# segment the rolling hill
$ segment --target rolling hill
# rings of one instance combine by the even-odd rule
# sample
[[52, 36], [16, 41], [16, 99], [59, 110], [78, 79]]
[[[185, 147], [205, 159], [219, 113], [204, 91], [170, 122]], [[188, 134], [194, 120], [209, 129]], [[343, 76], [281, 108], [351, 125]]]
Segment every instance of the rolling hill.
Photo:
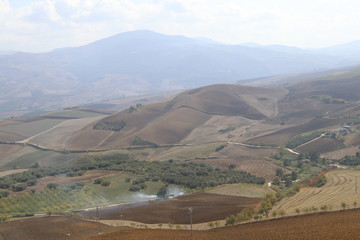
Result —
[[261, 120], [277, 114], [276, 104], [279, 99], [287, 93], [282, 89], [271, 89], [221, 84], [219, 85], [213, 85], [184, 92], [169, 100], [164, 102], [142, 106], [132, 109], [125, 110], [119, 113], [102, 119], [99, 123], [114, 123], [123, 121], [126, 124], [124, 128], [119, 131], [114, 131], [94, 129], [94, 124], [91, 124], [85, 128], [79, 131], [74, 133], [73, 137], [67, 142], [69, 148], [106, 148], [120, 146], [141, 145], [141, 143], [136, 143], [136, 139], [145, 141], [144, 145], [159, 144], [178, 144], [190, 134], [195, 129], [203, 125], [214, 116], [237, 116], [246, 118], [252, 120]]

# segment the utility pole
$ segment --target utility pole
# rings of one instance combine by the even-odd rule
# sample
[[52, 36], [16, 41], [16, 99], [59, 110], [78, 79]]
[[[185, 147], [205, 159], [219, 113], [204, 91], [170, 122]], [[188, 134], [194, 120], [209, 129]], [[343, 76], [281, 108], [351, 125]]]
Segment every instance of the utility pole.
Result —
[[357, 195], [358, 191], [357, 179], [357, 175], [355, 175], [355, 192]]
[[190, 216], [190, 235], [192, 238], [192, 215], [193, 211], [192, 208], [190, 208], [188, 209], [188, 213]]
[[98, 234], [100, 234], [101, 230], [100, 220], [99, 215], [99, 208], [100, 207], [96, 206], [96, 217], [98, 225]]

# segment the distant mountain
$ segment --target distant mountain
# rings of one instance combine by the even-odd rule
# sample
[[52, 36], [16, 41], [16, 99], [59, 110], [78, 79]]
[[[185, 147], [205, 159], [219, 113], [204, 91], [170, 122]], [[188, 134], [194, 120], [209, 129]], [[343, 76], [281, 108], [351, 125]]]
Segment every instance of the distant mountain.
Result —
[[345, 57], [331, 56], [285, 47], [276, 46], [268, 47], [248, 47], [240, 45], [230, 45], [222, 44], [209, 40], [188, 38], [183, 36], [171, 36], [143, 30], [119, 34], [81, 47], [57, 49], [51, 52], [38, 54], [22, 53], [0, 56], [0, 116], [8, 116], [16, 112], [27, 112], [40, 109], [52, 109], [100, 101], [109, 99], [161, 91], [197, 87], [206, 85], [259, 77], [337, 67], [356, 63], [352, 57], [350, 61]]
[[17, 51], [0, 51], [0, 55], [11, 55], [17, 53]]

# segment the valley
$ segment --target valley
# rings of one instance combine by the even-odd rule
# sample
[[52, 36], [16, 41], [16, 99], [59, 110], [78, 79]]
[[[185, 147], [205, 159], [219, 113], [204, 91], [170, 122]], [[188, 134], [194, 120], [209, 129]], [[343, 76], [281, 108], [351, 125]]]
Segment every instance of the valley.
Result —
[[[72, 108], [25, 118], [13, 118], [0, 121], [0, 219], [40, 222], [46, 215], [71, 216], [70, 221], [96, 220], [108, 225], [140, 228], [144, 225], [158, 230], [122, 229], [103, 227], [111, 231], [120, 230], [119, 234], [150, 234], [149, 239], [159, 232], [180, 236], [189, 222], [188, 209], [193, 208], [193, 223], [200, 240], [212, 232], [220, 236], [225, 228], [230, 240], [242, 229], [257, 227], [275, 229], [274, 222], [282, 223], [280, 228], [296, 223], [297, 219], [303, 219], [316, 225], [316, 221], [327, 214], [352, 214], [358, 210], [324, 213], [358, 207], [357, 183], [359, 159], [360, 99], [358, 95], [360, 76], [357, 70], [306, 80], [275, 88], [222, 84], [211, 85], [186, 91], [161, 101], [148, 104], [133, 102], [126, 109], [119, 111], [84, 108]], [[98, 226], [98, 222], [88, 222], [91, 232], [80, 237], [91, 237]], [[313, 235], [311, 230], [300, 234], [308, 237]], [[340, 82], [346, 90], [337, 91]], [[1, 228], [3, 222], [0, 226], [0, 234], [9, 234]], [[262, 236], [260, 232], [253, 235], [253, 239]], [[160, 230], [166, 226], [177, 230]], [[62, 217], [51, 217], [61, 222]], [[205, 231], [211, 225], [215, 230]], [[92, 239], [103, 239], [100, 235]]]

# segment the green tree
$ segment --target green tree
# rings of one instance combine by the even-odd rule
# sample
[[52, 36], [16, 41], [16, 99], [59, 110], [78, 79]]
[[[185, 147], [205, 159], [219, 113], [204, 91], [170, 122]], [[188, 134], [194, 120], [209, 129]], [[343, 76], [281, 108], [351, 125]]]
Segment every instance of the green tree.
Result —
[[347, 205], [345, 204], [347, 203], [343, 202], [342, 201], [341, 206], [343, 209], [344, 210], [345, 210]]
[[230, 216], [225, 219], [225, 226], [234, 225], [237, 221], [237, 220], [236, 216], [232, 215]]

